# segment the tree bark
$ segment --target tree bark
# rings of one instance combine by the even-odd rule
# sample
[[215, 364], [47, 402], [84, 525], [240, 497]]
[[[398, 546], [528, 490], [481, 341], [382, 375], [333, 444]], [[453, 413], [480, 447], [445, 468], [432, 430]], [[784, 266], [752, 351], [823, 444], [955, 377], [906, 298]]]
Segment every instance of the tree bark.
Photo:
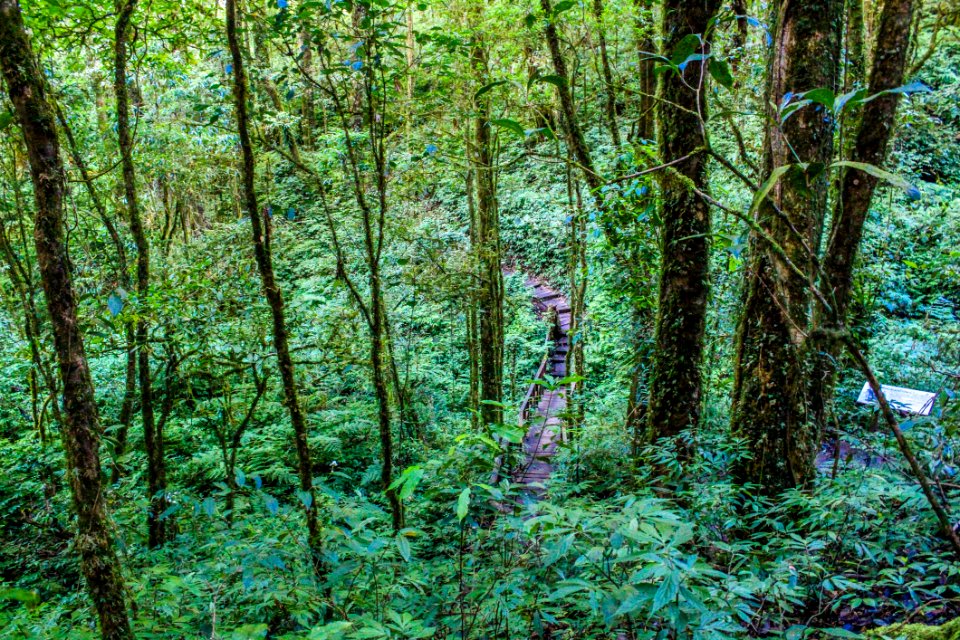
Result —
[[[711, 225], [709, 206], [690, 186], [703, 191], [706, 187], [706, 156], [698, 151], [705, 145], [706, 95], [705, 85], [706, 71], [701, 63], [691, 62], [678, 74], [666, 74], [660, 84], [657, 117], [659, 126], [660, 158], [662, 163], [680, 162], [662, 175], [662, 253], [654, 354], [649, 384], [648, 441], [674, 436], [698, 424], [701, 410], [703, 344], [709, 288], [709, 240]], [[709, 53], [708, 27], [720, 5], [719, 0], [689, 2], [685, 0], [668, 0], [662, 7], [663, 52], [669, 57], [679, 43], [690, 34], [701, 36], [700, 53]]]
[[546, 20], [544, 31], [555, 73], [562, 79], [557, 86], [561, 110], [561, 122], [568, 145], [571, 149], [574, 158], [584, 173], [584, 178], [593, 197], [599, 202], [602, 197], [600, 191], [603, 181], [596, 171], [577, 117], [576, 110], [570, 85], [571, 79], [563, 53], [560, 47], [560, 38], [554, 20], [552, 5], [550, 0], [541, 0], [541, 7], [545, 15]]
[[157, 430], [154, 412], [149, 350], [149, 328], [147, 320], [146, 303], [149, 293], [150, 269], [149, 244], [140, 214], [133, 157], [133, 144], [129, 121], [129, 93], [127, 83], [127, 38], [132, 16], [138, 0], [127, 0], [120, 6], [115, 29], [114, 54], [114, 84], [117, 112], [117, 128], [125, 198], [131, 232], [137, 249], [136, 264], [136, 283], [139, 311], [135, 332], [140, 393], [140, 405], [148, 467], [148, 494], [150, 501], [147, 518], [148, 528], [148, 544], [152, 549], [162, 545], [166, 539], [166, 524], [162, 516], [167, 507], [166, 490], [166, 475], [163, 434]]
[[[59, 104], [55, 103], [56, 114], [68, 144], [68, 149], [74, 164], [79, 172], [93, 204], [110, 237], [116, 253], [118, 282], [126, 291], [130, 292], [130, 278], [125, 246], [117, 228], [107, 212], [93, 182], [68, 122]], [[125, 452], [129, 427], [132, 419], [137, 385], [137, 353], [134, 322], [124, 322], [125, 338], [125, 377], [124, 394], [118, 417], [119, 428], [116, 434], [113, 456], [114, 461], [111, 479], [112, 484], [118, 482], [123, 472], [122, 465], [118, 462]]]
[[745, 441], [753, 458], [740, 460], [734, 474], [740, 482], [759, 484], [761, 491], [772, 496], [786, 489], [808, 485], [815, 473], [814, 460], [820, 437], [809, 410], [810, 345], [807, 340], [810, 321], [810, 286], [815, 276], [828, 190], [828, 166], [833, 155], [834, 121], [813, 105], [800, 109], [782, 124], [776, 109], [789, 91], [795, 94], [817, 88], [838, 89], [843, 0], [796, 3], [786, 0], [776, 7], [776, 27], [768, 80], [767, 99], [769, 124], [765, 144], [764, 178], [769, 179], [776, 168], [799, 162], [810, 162], [808, 171], [797, 169], [780, 179], [760, 206], [757, 222], [805, 277], [798, 276], [772, 247], [753, 238], [745, 285], [745, 298], [738, 328], [731, 430]]
[[652, 23], [652, 0], [635, 0], [634, 4], [638, 14], [636, 20], [637, 39], [636, 44], [637, 48], [640, 82], [639, 87], [640, 95], [637, 134], [641, 140], [652, 141], [655, 135], [655, 107], [656, 77], [654, 71], [656, 62], [652, 56], [656, 47], [652, 34], [652, 28], [645, 22], [645, 18], [649, 17]]
[[[853, 279], [854, 266], [863, 234], [863, 229], [878, 179], [857, 169], [848, 168], [842, 176], [840, 194], [834, 207], [832, 227], [822, 266], [820, 288], [833, 308], [830, 314], [818, 306], [816, 321], [817, 326], [837, 327], [845, 325]], [[879, 20], [877, 41], [870, 78], [868, 94], [873, 95], [898, 87], [903, 83], [908, 57], [907, 52], [915, 0], [886, 0]], [[900, 94], [890, 93], [879, 97], [865, 104], [860, 119], [861, 123], [851, 153], [851, 160], [877, 166], [884, 162], [889, 141], [893, 133]], [[825, 354], [816, 359], [813, 377], [813, 404], [816, 415], [822, 423], [833, 392], [835, 373], [833, 364], [840, 351], [840, 345], [827, 343], [819, 350]]]
[[616, 93], [608, 51], [605, 28], [603, 22], [603, 0], [593, 0], [593, 10], [597, 25], [597, 35], [600, 54], [601, 70], [605, 88], [605, 110], [614, 146], [619, 148], [621, 140], [617, 122]]
[[[503, 423], [503, 412], [500, 404], [503, 398], [503, 281], [502, 276], [499, 213], [496, 190], [495, 158], [490, 122], [491, 102], [488, 93], [477, 99], [473, 149], [471, 155], [476, 191], [476, 242], [473, 248], [478, 270], [477, 313], [479, 325], [480, 385], [480, 414], [483, 426]], [[471, 66], [478, 89], [489, 83], [488, 55], [482, 34], [476, 33], [471, 55]]]
[[237, 30], [237, 0], [226, 0], [226, 31], [233, 69], [233, 95], [242, 159], [242, 200], [251, 222], [255, 258], [266, 298], [271, 311], [274, 345], [287, 408], [292, 424], [298, 463], [298, 472], [308, 531], [308, 542], [315, 572], [319, 575], [323, 573], [322, 543], [313, 484], [312, 461], [308, 440], [306, 420], [301, 408], [297, 391], [295, 369], [290, 353], [282, 292], [276, 281], [272, 260], [269, 216], [261, 214], [255, 190], [255, 159], [249, 132], [248, 87], [245, 65]]
[[101, 477], [99, 450], [100, 427], [92, 380], [84, 350], [64, 233], [64, 214], [63, 205], [65, 182], [53, 111], [46, 98], [43, 77], [36, 63], [16, 0], [0, 0], [0, 66], [27, 145], [37, 208], [34, 231], [40, 273], [52, 325], [63, 393], [63, 442], [74, 507], [77, 513], [78, 534], [75, 541], [87, 587], [98, 613], [102, 637], [106, 640], [133, 639], [125, 603], [125, 588], [110, 529]]

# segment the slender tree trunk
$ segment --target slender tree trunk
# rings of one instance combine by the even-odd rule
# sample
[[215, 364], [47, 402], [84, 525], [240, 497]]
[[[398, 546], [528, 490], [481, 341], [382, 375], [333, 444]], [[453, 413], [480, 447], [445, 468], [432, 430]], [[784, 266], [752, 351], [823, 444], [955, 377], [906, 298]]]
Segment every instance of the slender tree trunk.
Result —
[[[53, 397], [59, 392], [53, 373], [44, 358], [41, 346], [41, 317], [36, 303], [31, 265], [18, 258], [5, 224], [0, 218], [0, 252], [2, 252], [11, 284], [20, 301], [23, 313], [23, 325], [24, 335], [29, 345], [34, 374], [39, 374], [43, 380], [47, 395]], [[46, 435], [42, 415], [36, 414], [36, 423], [42, 444], [46, 445]], [[51, 406], [56, 422], [63, 423], [58, 403], [54, 401]], [[21, 215], [19, 206], [16, 212]], [[32, 390], [36, 391], [35, 384]]]
[[[91, 177], [68, 122], [59, 104], [55, 103], [56, 114], [68, 144], [68, 150], [86, 188], [93, 204], [111, 239], [117, 257], [117, 278], [120, 286], [129, 292], [131, 287], [126, 251], [123, 241], [115, 224], [108, 214]], [[118, 482], [123, 471], [119, 460], [125, 453], [129, 427], [132, 420], [137, 381], [137, 354], [134, 323], [127, 320], [124, 324], [125, 338], [125, 377], [124, 394], [118, 416], [119, 428], [115, 435], [114, 460], [111, 478], [112, 483]]]
[[603, 14], [603, 0], [593, 0], [593, 10], [597, 25], [597, 35], [600, 52], [601, 69], [605, 88], [605, 111], [611, 133], [611, 137], [615, 147], [620, 147], [621, 139], [617, 122], [616, 93], [607, 45]]
[[601, 198], [600, 190], [604, 185], [603, 181], [596, 171], [579, 122], [570, 84], [571, 80], [566, 61], [560, 46], [560, 39], [553, 15], [551, 0], [539, 0], [546, 19], [544, 31], [555, 73], [562, 79], [558, 84], [557, 88], [561, 111], [561, 121], [567, 144], [571, 149], [573, 157], [579, 165], [584, 174], [584, 179], [593, 197], [599, 202]]
[[[471, 267], [468, 277], [470, 281], [466, 303], [466, 336], [469, 361], [469, 392], [468, 405], [471, 412], [471, 424], [475, 429], [480, 427], [480, 369], [481, 371], [477, 288], [473, 282], [474, 272]], [[466, 186], [469, 221], [469, 236], [471, 248], [478, 245], [475, 199], [474, 194], [474, 171], [472, 167], [468, 167], [466, 174]], [[467, 130], [467, 153], [470, 153], [469, 127]]]
[[655, 105], [656, 77], [654, 71], [657, 62], [652, 57], [656, 47], [653, 37], [652, 12], [652, 0], [635, 0], [634, 4], [637, 11], [636, 26], [636, 37], [639, 71], [639, 85], [640, 95], [638, 125], [638, 137], [642, 140], [652, 141], [655, 135]]
[[740, 63], [743, 56], [743, 50], [748, 38], [748, 24], [747, 15], [748, 9], [747, 0], [733, 0], [731, 4], [731, 8], [735, 15], [735, 30], [731, 38], [731, 64], [735, 82], [738, 82]]
[[[479, 322], [480, 386], [480, 414], [483, 425], [503, 423], [503, 412], [499, 405], [503, 398], [503, 290], [498, 201], [497, 203], [495, 156], [491, 136], [490, 113], [491, 109], [489, 92], [477, 100], [472, 161], [476, 190], [476, 244], [474, 248], [479, 275], [479, 288], [477, 294], [477, 314]], [[489, 81], [488, 55], [482, 35], [476, 32], [471, 57], [471, 65], [477, 87], [485, 86]]]
[[[301, 126], [304, 149], [311, 150], [314, 146], [316, 122], [315, 111], [314, 88], [310, 82], [304, 84], [302, 91], [302, 106], [301, 110], [302, 118]], [[302, 54], [301, 63], [306, 73], [312, 74], [313, 56], [310, 32], [307, 28], [302, 28], [300, 35], [300, 39]]]
[[844, 91], [848, 92], [858, 85], [862, 84], [865, 79], [865, 68], [866, 64], [864, 38], [864, 15], [863, 0], [846, 0], [845, 41], [845, 47], [847, 54], [846, 65], [844, 71]]
[[[816, 325], [820, 327], [839, 327], [845, 325], [853, 279], [854, 265], [862, 238], [864, 223], [879, 179], [851, 167], [842, 176], [840, 194], [834, 206], [832, 227], [822, 266], [820, 288], [833, 308], [829, 313], [820, 306], [817, 310]], [[898, 87], [903, 83], [907, 61], [907, 50], [914, 10], [914, 0], [886, 0], [879, 19], [877, 44], [873, 62], [868, 93], [873, 95]], [[889, 141], [894, 130], [899, 94], [890, 92], [865, 104], [860, 118], [861, 122], [851, 153], [853, 161], [879, 166], [884, 162]], [[820, 425], [826, 420], [826, 408], [832, 398], [835, 376], [834, 363], [839, 355], [841, 345], [826, 343], [818, 351], [825, 354], [816, 358], [813, 376], [813, 405]]]
[[106, 640], [125, 640], [133, 638], [126, 609], [124, 584], [119, 562], [115, 552], [107, 514], [99, 453], [100, 428], [92, 380], [84, 350], [64, 235], [64, 209], [65, 178], [57, 138], [55, 117], [46, 97], [43, 76], [36, 63], [16, 0], [0, 0], [0, 66], [27, 145], [37, 208], [34, 230], [40, 273], [52, 326], [63, 391], [63, 442], [70, 486], [77, 515], [78, 534], [74, 541], [88, 589], [98, 613], [102, 637]]
[[803, 107], [782, 124], [775, 110], [789, 91], [795, 94], [816, 88], [838, 88], [843, 0], [823, 0], [803, 3], [785, 1], [776, 8], [774, 44], [767, 89], [768, 120], [764, 174], [768, 180], [776, 169], [799, 161], [811, 163], [808, 173], [798, 168], [777, 182], [759, 209], [757, 222], [805, 277], [797, 276], [770, 246], [753, 239], [746, 277], [744, 302], [738, 328], [732, 413], [732, 431], [746, 442], [752, 458], [741, 460], [735, 472], [739, 481], [758, 484], [764, 493], [775, 495], [786, 489], [808, 485], [815, 473], [814, 460], [820, 437], [809, 410], [810, 345], [807, 341], [810, 315], [810, 286], [815, 276], [828, 190], [826, 167], [832, 159], [834, 124], [819, 108]]
[[271, 311], [274, 346], [284, 392], [285, 403], [292, 423], [298, 463], [298, 472], [308, 531], [308, 542], [315, 571], [319, 574], [323, 573], [322, 544], [313, 485], [312, 462], [308, 440], [306, 420], [301, 408], [297, 392], [295, 370], [290, 353], [282, 292], [276, 281], [273, 269], [269, 218], [259, 210], [255, 188], [255, 159], [249, 133], [248, 88], [245, 66], [237, 31], [237, 0], [226, 0], [226, 29], [233, 70], [233, 96], [242, 157], [242, 199], [251, 223], [255, 258], [266, 298]]
[[127, 82], [127, 38], [133, 12], [138, 0], [127, 0], [120, 6], [115, 28], [114, 57], [115, 72], [114, 83], [117, 112], [117, 127], [125, 197], [131, 231], [137, 249], [136, 266], [136, 286], [140, 311], [135, 329], [135, 334], [140, 392], [140, 404], [148, 466], [148, 492], [150, 503], [147, 519], [148, 525], [148, 544], [152, 548], [162, 545], [166, 539], [165, 522], [161, 516], [166, 509], [166, 477], [163, 436], [157, 432], [153, 403], [149, 351], [149, 331], [146, 308], [149, 293], [150, 269], [149, 244], [140, 214], [133, 157], [133, 144], [129, 121], [129, 94]]
[[[648, 440], [675, 436], [685, 429], [697, 427], [701, 411], [703, 343], [709, 290], [709, 240], [711, 225], [709, 205], [689, 187], [706, 188], [706, 156], [698, 151], [705, 145], [706, 95], [706, 71], [702, 63], [687, 64], [681, 76], [666, 74], [660, 84], [658, 116], [661, 163], [679, 162], [673, 171], [664, 172], [662, 179], [662, 250], [658, 316], [656, 320], [654, 357], [649, 385]], [[720, 5], [719, 0], [704, 2], [669, 0], [662, 6], [663, 51], [668, 57], [684, 37], [695, 33], [704, 38], [701, 53], [708, 54], [710, 45], [708, 31], [711, 21]]]

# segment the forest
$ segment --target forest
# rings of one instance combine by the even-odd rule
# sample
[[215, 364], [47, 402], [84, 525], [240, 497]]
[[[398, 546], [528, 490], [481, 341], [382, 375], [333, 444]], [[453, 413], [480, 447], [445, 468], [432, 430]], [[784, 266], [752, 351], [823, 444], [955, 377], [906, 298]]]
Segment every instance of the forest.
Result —
[[958, 640], [960, 628], [960, 3], [946, 0], [0, 0], [0, 637], [13, 639], [404, 640], [846, 638]]

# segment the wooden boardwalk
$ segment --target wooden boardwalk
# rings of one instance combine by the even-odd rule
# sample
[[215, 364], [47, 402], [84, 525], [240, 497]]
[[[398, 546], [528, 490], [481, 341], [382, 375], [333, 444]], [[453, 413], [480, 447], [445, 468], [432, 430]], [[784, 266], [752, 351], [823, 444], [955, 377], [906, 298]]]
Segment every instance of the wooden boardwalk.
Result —
[[[562, 385], [552, 390], [539, 384], [531, 384], [520, 407], [519, 414], [520, 425], [528, 428], [522, 442], [523, 450], [522, 462], [511, 472], [513, 482], [523, 486], [523, 493], [526, 500], [536, 500], [545, 493], [547, 483], [553, 471], [552, 458], [556, 452], [558, 445], [566, 436], [562, 414], [566, 409], [569, 385]], [[531, 289], [536, 310], [548, 322], [549, 346], [534, 379], [543, 379], [547, 374], [556, 379], [565, 378], [569, 341], [568, 332], [571, 326], [571, 309], [564, 295], [534, 278], [527, 278], [526, 285]]]

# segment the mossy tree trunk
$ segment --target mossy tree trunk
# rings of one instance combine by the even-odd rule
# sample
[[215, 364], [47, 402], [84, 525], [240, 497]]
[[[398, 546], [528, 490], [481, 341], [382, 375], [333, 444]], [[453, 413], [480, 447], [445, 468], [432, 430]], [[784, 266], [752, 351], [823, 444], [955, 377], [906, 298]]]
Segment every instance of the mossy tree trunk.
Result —
[[618, 126], [617, 109], [616, 105], [617, 97], [607, 43], [606, 31], [604, 23], [604, 15], [603, 0], [593, 0], [593, 11], [597, 26], [597, 36], [602, 76], [604, 84], [604, 106], [612, 141], [615, 147], [619, 147], [621, 143], [621, 138]]
[[[107, 231], [116, 253], [117, 284], [129, 293], [131, 285], [126, 248], [117, 226], [108, 213], [91, 176], [68, 121], [59, 104], [55, 103], [54, 107], [68, 146], [68, 150], [86, 188], [92, 203]], [[137, 389], [137, 353], [134, 321], [125, 321], [124, 325], [125, 351], [125, 368], [124, 393], [117, 419], [119, 426], [114, 438], [113, 467], [111, 478], [112, 483], [118, 482], [123, 472], [120, 459], [125, 453], [129, 428], [133, 415]]]
[[324, 569], [321, 534], [313, 485], [312, 461], [308, 439], [308, 429], [297, 391], [295, 367], [290, 352], [282, 291], [276, 280], [272, 259], [270, 222], [266, 212], [261, 213], [255, 189], [255, 158], [249, 132], [248, 99], [249, 95], [245, 64], [238, 35], [236, 0], [226, 0], [226, 30], [233, 71], [233, 95], [242, 159], [241, 175], [243, 204], [250, 219], [255, 258], [266, 298], [271, 311], [274, 347], [277, 354], [277, 362], [284, 393], [284, 401], [293, 427], [298, 476], [308, 531], [308, 543], [315, 572], [321, 575]]
[[[491, 93], [487, 92], [475, 100], [474, 136], [471, 156], [471, 167], [475, 189], [475, 239], [473, 250], [478, 272], [477, 295], [477, 310], [480, 371], [480, 416], [483, 425], [503, 423], [503, 412], [500, 404], [503, 399], [503, 351], [504, 347], [503, 284], [501, 256], [499, 209], [496, 190], [496, 157], [491, 122]], [[488, 54], [480, 24], [474, 26], [474, 38], [470, 63], [477, 90], [489, 83]], [[483, 23], [483, 3], [477, 7], [476, 22]]]
[[757, 222], [803, 275], [797, 275], [769, 244], [752, 240], [737, 338], [731, 430], [745, 441], [752, 458], [740, 460], [735, 471], [738, 481], [758, 484], [763, 493], [774, 495], [786, 489], [808, 485], [814, 474], [814, 460], [820, 436], [811, 414], [809, 402], [811, 283], [815, 277], [828, 191], [828, 165], [832, 158], [835, 123], [823, 110], [812, 105], [800, 109], [782, 123], [777, 109], [788, 92], [795, 94], [817, 88], [838, 89], [843, 0], [822, 0], [802, 3], [784, 2], [775, 7], [775, 32], [767, 86], [768, 122], [765, 144], [764, 177], [769, 180], [776, 169], [799, 162], [809, 163], [807, 171], [797, 168], [778, 180], [759, 208]]
[[[660, 84], [657, 114], [661, 163], [675, 163], [672, 169], [662, 174], [661, 237], [662, 256], [654, 355], [649, 385], [648, 440], [674, 436], [697, 425], [701, 410], [702, 379], [701, 371], [709, 287], [709, 238], [711, 227], [709, 205], [692, 187], [702, 191], [706, 188], [706, 156], [699, 152], [705, 144], [706, 96], [706, 70], [700, 62], [691, 62], [678, 74], [664, 74]], [[692, 34], [701, 37], [700, 53], [708, 54], [710, 22], [721, 5], [718, 0], [703, 1], [670, 0], [662, 5], [663, 52], [669, 57], [680, 42]]]
[[135, 337], [140, 396], [140, 410], [143, 427], [148, 469], [148, 493], [150, 504], [147, 517], [149, 547], [154, 548], [163, 544], [167, 535], [163, 514], [166, 509], [166, 475], [163, 433], [157, 427], [154, 412], [150, 359], [148, 313], [146, 308], [150, 283], [150, 266], [149, 243], [140, 213], [133, 156], [133, 141], [129, 120], [129, 95], [127, 77], [127, 41], [133, 12], [138, 0], [127, 0], [118, 6], [114, 45], [114, 82], [117, 116], [118, 145], [120, 151], [124, 194], [130, 227], [137, 251], [136, 262], [136, 287], [139, 307], [135, 330]]
[[655, 135], [655, 103], [656, 77], [654, 70], [657, 63], [653, 57], [656, 47], [653, 35], [653, 4], [651, 0], [635, 0], [634, 5], [637, 12], [635, 25], [636, 33], [636, 42], [639, 70], [639, 86], [640, 94], [637, 127], [637, 136], [642, 140], [652, 141]]
[[92, 380], [84, 349], [65, 238], [64, 211], [65, 180], [53, 110], [46, 98], [43, 75], [37, 65], [16, 0], [0, 0], [0, 65], [27, 147], [37, 209], [34, 228], [34, 237], [41, 278], [52, 326], [63, 394], [63, 414], [62, 435], [69, 481], [77, 517], [78, 536], [73, 540], [88, 589], [98, 614], [102, 637], [106, 640], [125, 640], [133, 638], [125, 604], [125, 588], [109, 525], [99, 451], [100, 427]]
[[[819, 327], [839, 328], [845, 325], [850, 296], [853, 286], [854, 266], [863, 234], [863, 227], [879, 179], [857, 169], [850, 168], [841, 176], [841, 189], [834, 207], [830, 237], [824, 256], [819, 286], [833, 308], [829, 312], [818, 306], [815, 325]], [[900, 86], [904, 80], [908, 56], [908, 47], [914, 10], [914, 0], [886, 0], [879, 18], [877, 44], [874, 52], [868, 94], [874, 95]], [[887, 93], [865, 104], [860, 117], [860, 126], [851, 150], [851, 160], [876, 166], [883, 164], [894, 128], [900, 93]], [[834, 364], [841, 351], [839, 344], [826, 343], [818, 350], [824, 354], [816, 359], [812, 379], [813, 408], [819, 422], [824, 424], [833, 392], [835, 375]]]

